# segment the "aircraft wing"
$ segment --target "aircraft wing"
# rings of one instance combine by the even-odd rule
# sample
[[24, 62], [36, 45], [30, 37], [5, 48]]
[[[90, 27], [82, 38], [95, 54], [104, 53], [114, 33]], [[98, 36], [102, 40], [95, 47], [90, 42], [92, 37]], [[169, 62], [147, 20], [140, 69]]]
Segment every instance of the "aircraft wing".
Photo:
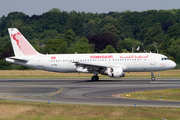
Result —
[[86, 68], [93, 68], [91, 69], [96, 68], [97, 70], [97, 68], [101, 69], [99, 68], [123, 68], [124, 70], [127, 69], [127, 66], [120, 64], [117, 65], [116, 63], [115, 65], [113, 64], [100, 63], [96, 64], [98, 63], [88, 62], [72, 62], [76, 64], [76, 66]]

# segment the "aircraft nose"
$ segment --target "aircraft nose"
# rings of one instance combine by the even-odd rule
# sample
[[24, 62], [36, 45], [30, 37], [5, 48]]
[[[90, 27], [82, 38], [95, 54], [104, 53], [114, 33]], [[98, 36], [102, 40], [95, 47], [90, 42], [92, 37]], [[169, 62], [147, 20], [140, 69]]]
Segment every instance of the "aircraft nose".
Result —
[[172, 60], [170, 65], [173, 69], [174, 68], [176, 67], [176, 63], [173, 61]]

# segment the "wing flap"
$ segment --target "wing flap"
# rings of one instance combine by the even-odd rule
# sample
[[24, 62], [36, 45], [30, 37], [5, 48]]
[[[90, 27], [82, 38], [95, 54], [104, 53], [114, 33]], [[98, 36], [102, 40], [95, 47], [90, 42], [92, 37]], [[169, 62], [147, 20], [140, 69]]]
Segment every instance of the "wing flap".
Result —
[[92, 62], [74, 62], [72, 63], [76, 63], [77, 66], [80, 66], [86, 68], [90, 67], [103, 68], [123, 68], [123, 70], [127, 69], [127, 66], [120, 64], [117, 65], [116, 63], [116, 65], [110, 64], [94, 63]]

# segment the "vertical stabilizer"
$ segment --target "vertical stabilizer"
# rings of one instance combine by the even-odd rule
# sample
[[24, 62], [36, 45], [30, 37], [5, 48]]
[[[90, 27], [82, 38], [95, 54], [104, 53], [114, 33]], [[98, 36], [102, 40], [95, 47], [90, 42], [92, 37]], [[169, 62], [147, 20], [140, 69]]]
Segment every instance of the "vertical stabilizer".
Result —
[[28, 56], [37, 55], [39, 54], [26, 39], [18, 30], [19, 29], [13, 28], [8, 28], [9, 33], [10, 37], [14, 52], [15, 56]]

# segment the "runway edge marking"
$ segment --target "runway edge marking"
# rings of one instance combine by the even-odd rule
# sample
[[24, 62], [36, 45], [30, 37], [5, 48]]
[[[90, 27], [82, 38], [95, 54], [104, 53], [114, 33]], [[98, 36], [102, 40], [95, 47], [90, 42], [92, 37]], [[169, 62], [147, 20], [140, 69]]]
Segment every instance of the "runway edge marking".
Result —
[[63, 89], [62, 87], [60, 90], [53, 94], [48, 97], [51, 97], [56, 94], [60, 93]]

